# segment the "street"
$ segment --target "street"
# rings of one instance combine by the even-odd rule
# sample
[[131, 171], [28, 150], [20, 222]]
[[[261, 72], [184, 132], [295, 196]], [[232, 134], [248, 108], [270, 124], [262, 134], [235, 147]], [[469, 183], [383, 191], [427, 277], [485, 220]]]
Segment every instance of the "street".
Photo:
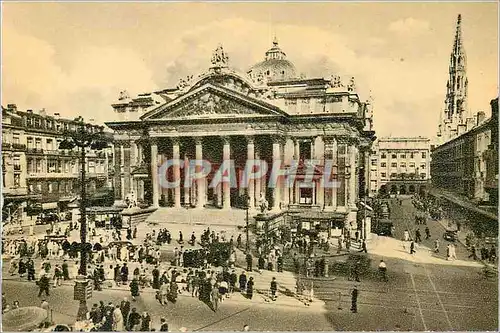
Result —
[[[414, 255], [409, 255], [409, 249], [405, 250], [400, 242], [405, 228], [414, 233], [414, 209], [409, 199], [405, 199], [401, 205], [393, 203], [391, 209], [396, 231], [396, 238], [374, 237], [368, 244], [371, 265], [375, 269], [381, 259], [387, 262], [389, 282], [378, 281], [375, 277], [362, 277], [361, 282], [348, 281], [344, 276], [312, 279], [315, 297], [320, 298], [311, 307], [307, 307], [291, 297], [282, 295], [277, 302], [266, 303], [260, 296], [248, 301], [238, 293], [223, 303], [216, 314], [208, 306], [186, 295], [182, 295], [176, 304], [163, 307], [156, 301], [153, 289], [146, 289], [133, 305], [140, 311], [149, 311], [153, 318], [153, 327], [158, 326], [160, 317], [165, 315], [173, 331], [184, 326], [189, 330], [239, 330], [247, 323], [254, 330], [494, 330], [498, 327], [497, 312], [497, 280], [487, 280], [481, 274], [481, 264], [468, 259], [467, 249], [457, 242], [458, 261], [446, 261], [444, 251], [447, 242], [442, 240], [441, 253], [437, 256], [431, 251], [434, 239], [443, 235], [444, 227], [436, 221], [427, 221], [432, 237], [422, 242]], [[72, 323], [79, 303], [73, 300], [73, 287], [69, 284], [51, 290], [51, 295], [47, 298], [54, 311], [54, 318], [63, 323]], [[17, 299], [22, 305], [39, 303], [42, 298], [37, 298], [38, 287], [33, 283], [4, 279], [3, 289], [10, 304]], [[117, 303], [124, 297], [131, 297], [128, 288], [97, 291], [87, 305], [100, 301]], [[355, 284], [360, 292], [358, 302], [358, 313], [350, 313], [350, 293]], [[285, 281], [286, 272], [275, 274], [279, 280]], [[292, 288], [294, 282], [290, 280], [288, 288]]]

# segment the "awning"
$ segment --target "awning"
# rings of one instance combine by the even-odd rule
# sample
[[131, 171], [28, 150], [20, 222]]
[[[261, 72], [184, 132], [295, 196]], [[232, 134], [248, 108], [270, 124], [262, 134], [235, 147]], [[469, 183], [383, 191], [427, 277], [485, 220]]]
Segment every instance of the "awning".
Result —
[[42, 210], [57, 209], [58, 207], [58, 203], [56, 202], [51, 202], [49, 203], [42, 203]]

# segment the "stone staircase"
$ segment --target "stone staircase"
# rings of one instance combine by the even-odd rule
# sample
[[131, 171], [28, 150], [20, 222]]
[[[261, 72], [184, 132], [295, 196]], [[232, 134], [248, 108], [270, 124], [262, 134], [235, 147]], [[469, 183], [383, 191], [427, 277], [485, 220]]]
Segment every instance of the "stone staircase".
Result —
[[245, 226], [246, 222], [246, 211], [241, 209], [224, 210], [213, 208], [196, 209], [176, 208], [163, 208], [159, 208], [146, 219], [147, 223], [160, 225], [165, 223], [172, 224], [200, 225], [207, 226], [241, 227]]

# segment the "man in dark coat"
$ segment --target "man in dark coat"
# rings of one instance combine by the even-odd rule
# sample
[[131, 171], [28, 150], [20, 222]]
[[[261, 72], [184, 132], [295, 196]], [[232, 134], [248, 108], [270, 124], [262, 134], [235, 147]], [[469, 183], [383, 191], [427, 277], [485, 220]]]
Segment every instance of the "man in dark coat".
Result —
[[247, 283], [246, 290], [246, 294], [248, 299], [252, 299], [253, 295], [253, 290], [254, 282], [253, 277], [250, 277], [249, 281]]
[[132, 298], [135, 302], [136, 299], [134, 298], [139, 296], [139, 285], [137, 279], [134, 278], [131, 282], [130, 285], [130, 290]]
[[159, 289], [160, 287], [159, 279], [160, 271], [158, 270], [158, 266], [156, 266], [152, 271], [153, 280], [152, 285], [153, 289]]
[[246, 254], [247, 271], [251, 272], [252, 270], [252, 261], [253, 259], [251, 254], [249, 253]]
[[351, 312], [356, 313], [357, 313], [357, 300], [359, 292], [358, 291], [357, 287], [355, 286], [351, 293]]
[[127, 266], [125, 262], [121, 268], [120, 275], [121, 273], [121, 279], [123, 284], [126, 284], [128, 280], [128, 277], [129, 271]]
[[168, 323], [167, 323], [165, 318], [161, 318], [160, 321], [161, 321], [161, 325], [159, 331], [169, 332], [169, 328]]
[[229, 289], [230, 293], [233, 293], [235, 288], [236, 283], [238, 278], [236, 272], [233, 270], [230, 275], [229, 278]]
[[27, 263], [27, 277], [28, 281], [35, 280], [35, 268], [33, 260], [30, 258]]
[[247, 278], [244, 272], [242, 272], [239, 277], [239, 282], [240, 292], [243, 292], [245, 290], [247, 282]]
[[132, 308], [127, 321], [128, 326], [127, 329], [129, 331], [133, 331], [135, 326], [139, 325], [141, 322], [141, 315], [137, 312], [136, 308]]
[[120, 308], [123, 318], [124, 323], [124, 327], [128, 327], [127, 324], [128, 316], [130, 312], [131, 307], [130, 300], [129, 302], [127, 298], [123, 298], [125, 299], [121, 301]]
[[114, 270], [114, 281], [118, 284], [120, 280], [120, 268], [119, 264], [116, 264], [116, 265], [113, 270]]
[[274, 302], [276, 299], [277, 286], [277, 282], [275, 277], [273, 277], [271, 282], [270, 285], [271, 297]]
[[98, 308], [98, 304], [94, 303], [92, 308], [89, 314], [90, 319], [94, 325], [95, 325], [101, 322], [102, 318], [102, 316], [99, 306]]
[[64, 260], [62, 266], [63, 279], [65, 280], [69, 280], [70, 279], [69, 276], [69, 272], [68, 265], [66, 260]]
[[42, 293], [43, 292], [45, 291], [46, 296], [49, 296], [49, 284], [50, 282], [48, 277], [46, 273], [42, 273], [42, 275], [40, 278], [38, 283], [39, 289], [38, 297], [41, 297]]

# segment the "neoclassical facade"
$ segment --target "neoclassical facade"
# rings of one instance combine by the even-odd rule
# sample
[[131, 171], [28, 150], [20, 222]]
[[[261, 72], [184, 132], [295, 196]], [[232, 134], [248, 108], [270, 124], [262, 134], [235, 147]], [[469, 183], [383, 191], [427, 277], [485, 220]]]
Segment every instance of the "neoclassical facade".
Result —
[[[357, 200], [368, 188], [369, 156], [374, 135], [372, 128], [372, 112], [370, 102], [359, 99], [353, 77], [345, 86], [340, 77], [324, 78], [298, 78], [295, 69], [275, 40], [264, 60], [244, 73], [230, 67], [228, 57], [220, 45], [213, 53], [211, 65], [205, 73], [182, 80], [177, 87], [140, 95], [131, 99], [125, 91], [113, 105], [118, 121], [106, 123], [115, 133], [115, 179], [117, 199], [123, 199], [132, 192], [137, 199], [155, 207], [207, 209], [216, 208], [228, 210], [246, 206], [246, 199], [248, 194], [250, 209], [258, 207], [262, 195], [268, 200], [270, 210], [276, 212], [313, 210], [326, 216], [356, 223]], [[270, 167], [279, 160], [281, 170], [289, 169], [298, 160], [297, 174], [292, 185], [286, 186], [284, 177], [280, 177], [276, 187], [269, 186], [271, 169], [262, 178], [249, 180], [247, 188], [239, 185], [248, 160], [261, 160]], [[192, 159], [209, 161], [213, 170], [203, 179], [186, 180], [185, 169]], [[233, 161], [235, 173], [232, 177], [238, 186], [231, 186], [228, 181], [211, 188], [211, 183], [220, 165], [229, 160]], [[332, 161], [333, 166], [329, 179], [338, 181], [339, 187], [324, 188], [325, 161]], [[311, 184], [306, 174], [307, 160], [316, 160]], [[160, 186], [162, 176], [172, 182], [180, 181], [181, 186], [166, 188]], [[163, 163], [168, 160], [181, 161], [167, 169], [165, 174], [159, 175]]]

